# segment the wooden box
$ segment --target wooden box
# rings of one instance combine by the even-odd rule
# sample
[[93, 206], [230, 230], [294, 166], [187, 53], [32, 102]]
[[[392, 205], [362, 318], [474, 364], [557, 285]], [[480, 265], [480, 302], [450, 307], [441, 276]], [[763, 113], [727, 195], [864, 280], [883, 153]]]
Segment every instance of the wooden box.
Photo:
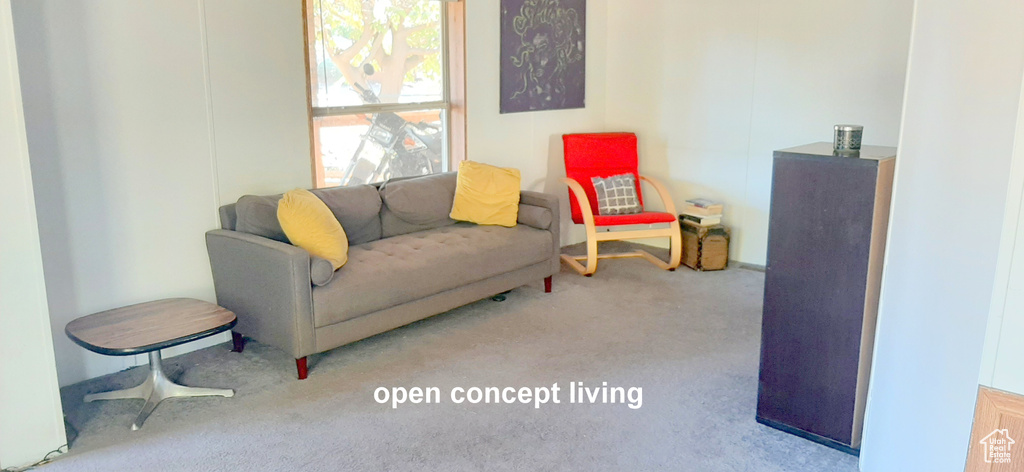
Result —
[[682, 240], [683, 244], [682, 253], [682, 263], [688, 267], [700, 271], [721, 270], [727, 268], [728, 258], [728, 249], [730, 237], [729, 229], [721, 225], [703, 227], [687, 220], [681, 219]]

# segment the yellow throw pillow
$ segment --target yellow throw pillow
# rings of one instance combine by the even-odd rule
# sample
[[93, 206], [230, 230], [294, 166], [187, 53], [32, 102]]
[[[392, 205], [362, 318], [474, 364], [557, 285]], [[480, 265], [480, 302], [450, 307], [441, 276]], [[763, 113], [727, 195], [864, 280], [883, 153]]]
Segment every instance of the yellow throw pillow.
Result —
[[466, 221], [482, 225], [496, 225], [508, 227], [515, 227], [517, 221], [521, 182], [520, 170], [509, 168], [502, 168], [470, 161], [463, 161], [459, 165], [455, 195], [450, 217], [455, 220]]
[[335, 270], [343, 266], [348, 260], [348, 241], [346, 233], [332, 212], [316, 195], [306, 190], [298, 189], [286, 192], [278, 204], [277, 217], [284, 232], [292, 244], [329, 261]]

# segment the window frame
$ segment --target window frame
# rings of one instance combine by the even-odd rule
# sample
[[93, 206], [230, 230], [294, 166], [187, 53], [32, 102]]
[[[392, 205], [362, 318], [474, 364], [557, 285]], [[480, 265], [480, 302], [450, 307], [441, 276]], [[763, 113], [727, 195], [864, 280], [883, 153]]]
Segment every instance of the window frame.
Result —
[[446, 145], [449, 171], [457, 169], [459, 163], [466, 159], [466, 96], [465, 13], [465, 2], [461, 0], [432, 0], [442, 2], [442, 31], [447, 47], [442, 47], [441, 53], [445, 71], [443, 84], [444, 96], [441, 101], [330, 107], [313, 107], [313, 80], [312, 65], [316, 63], [316, 51], [310, 44], [315, 41], [311, 3], [319, 0], [302, 0], [307, 106], [307, 113], [310, 141], [310, 155], [312, 183], [313, 188], [323, 188], [327, 186], [320, 147], [319, 127], [314, 119], [332, 116], [344, 116], [388, 112], [396, 113], [427, 110], [442, 110], [447, 114]]

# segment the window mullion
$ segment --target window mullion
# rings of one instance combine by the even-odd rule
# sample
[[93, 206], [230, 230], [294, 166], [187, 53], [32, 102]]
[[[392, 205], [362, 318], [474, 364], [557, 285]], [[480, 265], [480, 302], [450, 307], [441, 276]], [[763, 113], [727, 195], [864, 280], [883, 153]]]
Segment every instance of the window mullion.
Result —
[[398, 113], [423, 110], [438, 109], [448, 109], [449, 103], [442, 101], [435, 102], [413, 103], [381, 104], [373, 104], [358, 106], [336, 107], [313, 107], [313, 117], [319, 117], [358, 114], [371, 114], [391, 112], [392, 113]]

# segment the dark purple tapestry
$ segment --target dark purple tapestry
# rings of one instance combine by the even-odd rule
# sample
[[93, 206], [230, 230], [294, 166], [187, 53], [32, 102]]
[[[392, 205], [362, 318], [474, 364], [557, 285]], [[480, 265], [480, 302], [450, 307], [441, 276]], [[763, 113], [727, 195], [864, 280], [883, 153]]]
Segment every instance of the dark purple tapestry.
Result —
[[585, 84], [586, 0], [501, 0], [501, 98], [500, 113], [579, 108], [585, 107]]

